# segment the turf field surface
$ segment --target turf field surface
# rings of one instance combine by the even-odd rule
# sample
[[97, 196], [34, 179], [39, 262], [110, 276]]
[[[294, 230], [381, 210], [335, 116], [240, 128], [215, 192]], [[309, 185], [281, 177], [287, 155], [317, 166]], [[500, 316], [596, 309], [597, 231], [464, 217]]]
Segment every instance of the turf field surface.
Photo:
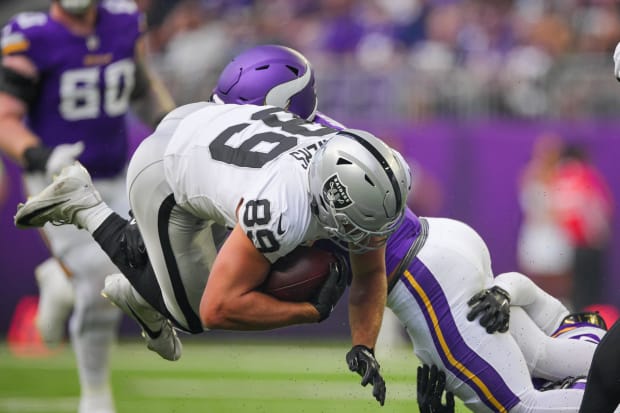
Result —
[[[362, 388], [359, 384], [359, 377], [348, 371], [343, 357], [348, 349], [348, 343], [257, 342], [241, 344], [237, 342], [204, 340], [188, 340], [184, 338], [184, 355], [178, 362], [168, 362], [146, 349], [142, 343], [135, 341], [124, 341], [116, 345], [112, 354], [112, 380], [118, 413], [211, 412], [240, 413], [255, 412], [278, 413], [316, 412], [329, 413], [402, 412], [413, 413], [418, 411], [415, 399], [415, 374], [418, 363], [408, 347], [394, 349], [378, 354], [388, 389], [386, 404], [382, 409], [372, 397], [370, 388]], [[46, 357], [15, 356], [6, 346], [0, 346], [0, 413], [63, 413], [76, 411], [79, 390], [73, 355], [67, 346]], [[467, 411], [459, 402], [457, 412]]]

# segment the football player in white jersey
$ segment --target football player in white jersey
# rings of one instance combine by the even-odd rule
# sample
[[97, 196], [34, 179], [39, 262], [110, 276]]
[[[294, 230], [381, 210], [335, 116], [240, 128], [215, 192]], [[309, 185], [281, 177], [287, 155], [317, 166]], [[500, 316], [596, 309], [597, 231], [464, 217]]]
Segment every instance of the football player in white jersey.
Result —
[[[524, 412], [529, 400], [533, 403], [535, 411], [568, 407], [575, 411], [579, 398], [567, 402], [563, 393], [538, 397], [529, 379], [530, 374], [563, 381], [566, 375], [585, 374], [595, 344], [553, 339], [567, 334], [569, 330], [579, 338], [601, 336], [605, 330], [592, 323], [580, 322], [577, 316], [568, 314], [568, 310], [557, 300], [545, 293], [522, 274], [506, 273], [496, 277], [489, 287], [470, 301], [473, 308], [469, 313], [472, 320], [480, 316], [481, 323], [490, 333], [507, 328], [509, 297], [515, 307], [511, 332], [524, 353], [514, 352], [514, 357], [506, 358], [504, 354], [511, 340], [506, 337], [489, 338], [500, 360], [490, 356], [487, 350], [480, 348], [482, 357], [452, 346], [457, 340], [448, 339], [441, 353], [452, 357], [452, 364], [460, 368], [459, 373], [452, 375], [453, 387], [460, 382], [470, 384], [460, 385], [461, 389], [471, 386], [471, 394], [461, 390], [460, 395], [467, 394], [471, 399], [469, 405], [479, 411], [496, 407], [516, 393], [524, 398], [520, 402], [516, 396], [503, 405]], [[285, 106], [299, 115], [316, 122], [337, 127], [337, 123], [316, 110], [316, 96], [312, 95], [313, 75], [307, 60], [296, 51], [281, 46], [263, 45], [251, 49], [234, 58], [221, 75], [212, 97], [214, 102], [239, 103], [247, 102]], [[444, 261], [455, 250], [464, 251], [475, 261], [482, 260], [481, 268], [490, 268], [490, 258], [484, 242], [469, 228], [444, 220], [429, 219], [439, 232], [442, 227], [451, 234], [442, 240], [433, 238], [431, 250], [437, 250]], [[423, 345], [426, 336], [423, 319], [412, 316], [411, 297], [399, 286], [401, 299], [395, 297], [391, 303], [401, 316], [401, 321], [406, 324], [418, 351], [436, 353], [437, 344]], [[480, 376], [477, 381], [461, 375], [477, 363], [476, 359], [490, 361], [492, 367], [495, 359], [500, 373], [486, 381]], [[465, 286], [459, 285], [453, 292], [447, 284], [442, 288], [453, 296], [447, 298], [451, 310], [464, 312], [467, 308], [467, 297], [460, 293]], [[500, 377], [508, 375], [519, 376], [523, 373], [503, 368], [505, 359], [515, 365], [520, 365], [522, 356], [526, 359], [525, 380], [511, 380], [509, 389]], [[489, 341], [484, 330], [478, 328], [470, 329], [465, 322], [461, 327], [464, 341]], [[398, 255], [399, 244], [395, 242], [387, 245], [387, 259], [391, 260]], [[440, 279], [446, 278], [446, 282], [455, 275], [452, 271], [434, 274]], [[432, 263], [436, 254], [423, 252], [426, 256], [424, 263]], [[472, 363], [458, 363], [461, 356], [470, 358]], [[480, 270], [473, 269], [470, 275], [483, 274]], [[399, 237], [399, 233], [407, 233], [401, 228], [392, 236]], [[413, 216], [405, 219], [407, 223], [416, 221]], [[466, 245], [472, 245], [480, 248], [461, 248]], [[490, 281], [485, 275], [482, 286]], [[453, 238], [459, 238], [455, 243], [447, 242]], [[544, 383], [548, 389], [552, 383]], [[470, 282], [479, 282], [469, 277]], [[574, 357], [575, 352], [582, 357]], [[514, 385], [521, 382], [522, 387]]]
[[128, 197], [150, 261], [141, 267], [127, 261], [120, 242], [127, 222], [103, 203], [86, 170], [78, 163], [64, 169], [51, 185], [19, 207], [14, 221], [18, 227], [39, 227], [48, 222], [73, 225], [86, 229], [126, 275], [108, 276], [103, 294], [141, 324], [149, 348], [170, 361], [181, 357], [181, 344], [171, 325], [194, 334], [208, 329], [265, 330], [294, 324], [319, 322], [327, 317], [346, 286], [346, 271], [334, 271], [334, 275], [311, 302], [283, 302], [256, 290], [264, 282], [271, 264], [300, 245], [330, 238], [349, 251], [352, 273], [349, 300], [349, 317], [353, 348], [347, 356], [364, 373], [363, 384], [373, 384], [373, 396], [383, 405], [386, 389], [372, 351], [379, 331], [386, 295], [385, 241], [403, 220], [410, 183], [409, 168], [400, 154], [368, 132], [350, 129], [339, 131], [306, 121], [278, 107], [219, 104], [204, 102], [177, 107], [162, 120], [155, 132], [140, 145], [131, 159], [127, 177]]

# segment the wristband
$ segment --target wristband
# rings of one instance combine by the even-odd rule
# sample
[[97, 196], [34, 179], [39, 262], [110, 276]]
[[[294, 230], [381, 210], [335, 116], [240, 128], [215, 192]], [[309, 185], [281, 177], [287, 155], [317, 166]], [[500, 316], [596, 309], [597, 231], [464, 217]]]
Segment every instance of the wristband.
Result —
[[364, 345], [360, 344], [358, 345], [354, 345], [352, 348], [352, 350], [362, 349], [367, 351], [372, 354], [373, 358], [375, 356], [374, 349], [375, 348], [370, 348]]
[[37, 171], [41, 172], [45, 172], [47, 163], [52, 152], [52, 149], [45, 146], [41, 144], [28, 148], [23, 152], [23, 157], [25, 165], [24, 169], [28, 172], [33, 172]]

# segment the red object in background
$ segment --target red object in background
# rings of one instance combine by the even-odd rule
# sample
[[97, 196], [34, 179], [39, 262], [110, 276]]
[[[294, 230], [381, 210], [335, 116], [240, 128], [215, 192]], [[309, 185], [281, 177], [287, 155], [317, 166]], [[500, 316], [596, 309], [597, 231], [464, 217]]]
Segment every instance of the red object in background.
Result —
[[62, 347], [51, 349], [44, 343], [36, 327], [35, 321], [38, 307], [38, 296], [25, 296], [17, 303], [9, 328], [7, 338], [8, 346], [9, 350], [14, 356], [26, 358], [47, 357], [57, 353]]
[[553, 183], [558, 217], [575, 245], [588, 246], [605, 244], [609, 237], [614, 204], [610, 189], [604, 179], [594, 167], [582, 161], [572, 160], [565, 162], [559, 166]]
[[604, 320], [609, 329], [620, 317], [620, 312], [617, 307], [609, 304], [594, 304], [584, 308], [584, 311], [589, 312], [598, 312]]

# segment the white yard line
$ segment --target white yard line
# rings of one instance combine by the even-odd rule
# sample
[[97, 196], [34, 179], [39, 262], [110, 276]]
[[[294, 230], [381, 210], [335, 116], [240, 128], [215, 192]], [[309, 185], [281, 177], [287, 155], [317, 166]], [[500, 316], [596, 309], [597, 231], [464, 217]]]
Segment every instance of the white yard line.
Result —
[[75, 412], [79, 402], [78, 398], [64, 397], [66, 398], [42, 398], [13, 397], [9, 398], [0, 398], [0, 412], [23, 413], [34, 413], [55, 411], [56, 412]]

